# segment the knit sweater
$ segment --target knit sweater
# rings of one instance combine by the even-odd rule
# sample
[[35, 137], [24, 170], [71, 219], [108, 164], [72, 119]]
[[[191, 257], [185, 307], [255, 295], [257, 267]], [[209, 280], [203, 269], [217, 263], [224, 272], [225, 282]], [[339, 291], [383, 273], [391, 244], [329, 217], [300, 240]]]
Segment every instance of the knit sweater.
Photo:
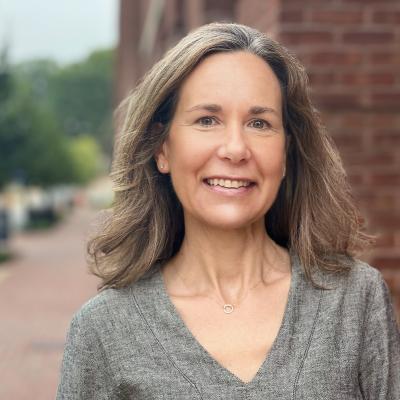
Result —
[[128, 399], [147, 400], [160, 399], [181, 400], [186, 399], [273, 400], [400, 400], [400, 334], [388, 288], [379, 270], [357, 260], [349, 274], [335, 275], [320, 271], [314, 276], [317, 282], [326, 285], [330, 290], [315, 289], [307, 280], [298, 259], [294, 257], [291, 264], [291, 282], [283, 319], [276, 339], [254, 378], [246, 384], [216, 361], [196, 339], [182, 320], [167, 292], [159, 264], [155, 265], [145, 277], [125, 288], [104, 290], [86, 303], [73, 317], [66, 342], [57, 399], [79, 400]]

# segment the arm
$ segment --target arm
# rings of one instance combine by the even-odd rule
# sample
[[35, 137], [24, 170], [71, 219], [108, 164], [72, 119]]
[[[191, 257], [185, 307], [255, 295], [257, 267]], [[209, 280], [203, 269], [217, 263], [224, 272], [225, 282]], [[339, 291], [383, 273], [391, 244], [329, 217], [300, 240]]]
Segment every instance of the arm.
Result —
[[395, 319], [395, 315], [388, 288], [381, 274], [382, 273], [378, 273], [375, 283], [375, 287], [371, 291], [369, 305], [367, 309], [365, 319], [363, 344], [361, 348], [361, 355], [359, 377], [360, 388], [365, 400], [396, 400], [400, 399], [400, 332]]
[[112, 399], [111, 390], [112, 386], [110, 373], [104, 352], [92, 326], [79, 312], [72, 320], [67, 336], [62, 365], [61, 370], [61, 376], [56, 399], [59, 400], [99, 400]]

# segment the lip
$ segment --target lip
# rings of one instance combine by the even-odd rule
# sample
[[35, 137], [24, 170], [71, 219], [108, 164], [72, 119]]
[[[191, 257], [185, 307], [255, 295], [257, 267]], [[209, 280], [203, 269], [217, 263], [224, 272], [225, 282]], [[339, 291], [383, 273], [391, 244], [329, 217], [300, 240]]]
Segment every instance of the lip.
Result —
[[232, 176], [208, 176], [202, 180], [205, 181], [208, 179], [216, 179], [233, 180], [244, 181], [248, 181], [251, 183], [255, 183], [255, 181], [250, 178], [246, 177]]
[[[240, 197], [245, 196], [253, 190], [256, 185], [255, 182], [251, 182], [249, 186], [244, 186], [237, 188], [226, 188], [219, 186], [212, 186], [207, 183], [206, 180], [202, 180], [204, 181], [202, 182], [206, 189], [213, 193], [232, 197]], [[209, 179], [218, 179], [216, 178], [206, 178]], [[222, 179], [224, 178], [219, 178]], [[229, 179], [231, 178], [226, 178]]]

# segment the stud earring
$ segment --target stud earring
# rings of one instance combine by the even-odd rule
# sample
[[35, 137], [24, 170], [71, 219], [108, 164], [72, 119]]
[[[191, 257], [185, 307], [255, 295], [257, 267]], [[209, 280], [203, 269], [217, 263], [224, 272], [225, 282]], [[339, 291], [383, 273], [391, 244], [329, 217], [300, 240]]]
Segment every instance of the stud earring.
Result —
[[164, 168], [164, 164], [160, 164], [160, 169], [163, 169]]

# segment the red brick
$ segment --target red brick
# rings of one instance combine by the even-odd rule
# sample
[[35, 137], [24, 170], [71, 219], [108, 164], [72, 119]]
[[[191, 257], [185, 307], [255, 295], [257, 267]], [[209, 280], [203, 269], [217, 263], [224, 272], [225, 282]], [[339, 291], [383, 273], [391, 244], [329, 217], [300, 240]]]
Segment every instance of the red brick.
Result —
[[374, 167], [379, 166], [395, 166], [395, 159], [394, 154], [386, 152], [381, 152], [377, 154], [365, 153], [358, 152], [353, 154], [352, 157], [347, 160], [347, 164], [350, 166], [362, 166], [373, 165]]
[[374, 3], [379, 5], [383, 4], [396, 3], [394, 4], [398, 3], [398, 0], [342, 0], [344, 4], [345, 3], [357, 3], [363, 5], [364, 5], [367, 3], [373, 4]]
[[[342, 128], [343, 126], [347, 128], [364, 128], [368, 125], [367, 119], [364, 113], [354, 113], [348, 112], [350, 113], [345, 113], [341, 115], [341, 119], [340, 120]], [[354, 135], [354, 133], [350, 133], [350, 135]]]
[[394, 51], [392, 52], [375, 52], [370, 54], [369, 58], [369, 62], [374, 65], [382, 65], [395, 66], [395, 65], [399, 66], [400, 64], [400, 52], [396, 53]]
[[378, 192], [369, 192], [365, 193], [368, 187], [360, 191], [358, 196], [360, 205], [362, 205], [366, 210], [370, 210], [371, 215], [377, 212], [380, 212], [395, 208], [397, 201], [397, 197], [394, 193], [386, 194], [382, 194]]
[[351, 32], [345, 32], [343, 35], [343, 42], [347, 44], [386, 44], [395, 40], [395, 36], [393, 32], [375, 32], [367, 31], [363, 32], [357, 31]]
[[389, 130], [391, 131], [395, 126], [400, 127], [400, 115], [397, 115], [397, 113], [375, 113], [369, 116], [370, 125], [375, 128], [381, 130]]
[[[321, 5], [321, 0], [307, 0], [306, 2], [300, 3], [301, 5], [305, 5], [303, 4], [307, 3], [307, 5], [314, 5], [317, 7]], [[295, 6], [299, 6], [299, 0], [285, 0], [285, 6], [287, 2], [291, 7], [292, 5], [293, 4]], [[338, 1], [336, 0], [324, 0], [324, 4], [335, 3]], [[262, 0], [260, 1], [264, 1], [266, 0]], [[290, 4], [291, 2], [292, 4]]]
[[353, 73], [346, 73], [341, 76], [340, 81], [342, 83], [350, 85], [393, 85], [396, 81], [396, 76], [392, 73], [386, 72], [388, 73], [371, 73], [355, 72]]
[[352, 52], [326, 51], [321, 52], [315, 52], [309, 56], [309, 62], [313, 65], [356, 65], [362, 62], [364, 57], [362, 53], [354, 51]]
[[289, 22], [302, 22], [303, 20], [303, 12], [300, 10], [282, 10], [279, 15], [279, 18], [280, 22], [284, 23]]
[[393, 11], [376, 11], [373, 15], [373, 21], [376, 22], [380, 23], [399, 24], [400, 22], [400, 11], [395, 11], [391, 10]]
[[348, 10], [314, 10], [311, 15], [311, 19], [313, 22], [322, 23], [349, 24], [360, 23], [363, 19], [363, 14], [361, 10], [350, 11]]
[[386, 211], [385, 213], [382, 211], [383, 212], [371, 214], [373, 213], [369, 211], [369, 215], [372, 226], [378, 227], [381, 229], [385, 228], [386, 229], [397, 229], [400, 225], [400, 215], [395, 213]]
[[381, 248], [388, 248], [392, 247], [395, 245], [394, 234], [391, 232], [384, 232], [386, 233], [379, 234], [376, 239], [375, 246]]
[[318, 106], [323, 108], [328, 107], [333, 110], [333, 109], [338, 110], [347, 109], [350, 107], [357, 108], [360, 104], [360, 100], [357, 94], [349, 93], [334, 93], [320, 94], [318, 93], [313, 96]]
[[329, 31], [298, 31], [292, 30], [294, 31], [282, 31], [279, 36], [280, 41], [287, 45], [312, 44], [327, 44], [332, 43], [333, 39], [333, 33]]
[[372, 141], [373, 145], [378, 146], [382, 146], [386, 147], [390, 149], [395, 149], [400, 147], [400, 128], [397, 130], [380, 130], [373, 132], [372, 137]]
[[[400, 269], [400, 256], [396, 256], [392, 257], [384, 257], [374, 258], [373, 261], [373, 265], [380, 269]], [[390, 284], [391, 287], [398, 286], [394, 282]]]
[[339, 129], [343, 129], [345, 127], [349, 135], [354, 136], [354, 129], [363, 129], [368, 126], [368, 122], [366, 117], [364, 113], [350, 111], [345, 113], [340, 113], [338, 119]]
[[332, 135], [334, 141], [338, 148], [344, 151], [349, 150], [351, 151], [358, 150], [362, 147], [363, 143], [363, 139], [361, 135], [354, 134], [348, 131], [343, 130], [345, 129], [340, 129], [340, 132], [333, 132]]
[[313, 72], [309, 72], [308, 75], [310, 81], [310, 85], [312, 86], [321, 85], [327, 85], [335, 83], [336, 79], [336, 75], [332, 72], [322, 73]]
[[377, 107], [381, 106], [385, 107], [386, 111], [391, 109], [397, 112], [398, 112], [399, 108], [400, 100], [400, 91], [397, 92], [387, 93], [383, 92], [379, 93], [373, 93], [372, 95], [372, 99], [373, 105]]
[[363, 174], [349, 173], [348, 172], [347, 178], [351, 186], [359, 185], [364, 183], [364, 178]]
[[377, 185], [400, 185], [400, 173], [392, 172], [393, 173], [379, 174], [372, 174], [370, 177], [371, 183]]

